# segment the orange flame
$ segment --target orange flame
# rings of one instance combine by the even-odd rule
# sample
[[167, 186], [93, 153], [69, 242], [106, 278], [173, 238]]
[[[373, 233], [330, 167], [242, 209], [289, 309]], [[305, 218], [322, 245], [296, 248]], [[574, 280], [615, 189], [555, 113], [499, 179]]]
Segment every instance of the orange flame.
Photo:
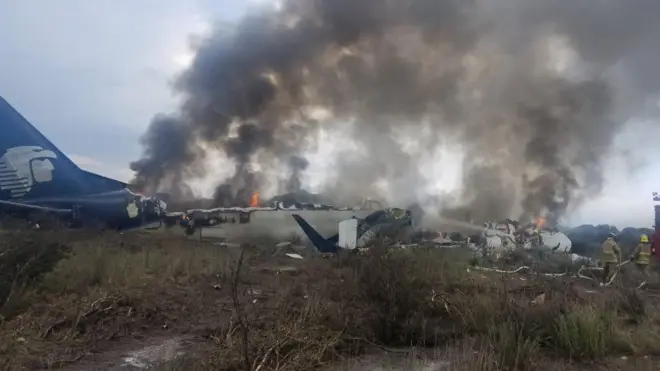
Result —
[[252, 194], [249, 206], [252, 207], [258, 207], [259, 203], [259, 193], [256, 191], [255, 190]]
[[540, 217], [536, 220], [536, 227], [540, 229], [540, 228], [544, 227], [544, 226], [546, 222], [544, 218]]

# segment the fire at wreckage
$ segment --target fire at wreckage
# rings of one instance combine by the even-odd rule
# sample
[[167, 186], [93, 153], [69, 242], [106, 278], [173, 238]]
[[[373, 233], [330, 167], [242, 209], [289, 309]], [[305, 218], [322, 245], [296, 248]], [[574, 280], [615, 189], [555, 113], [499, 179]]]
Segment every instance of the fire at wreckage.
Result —
[[[254, 212], [288, 212], [320, 252], [334, 252], [340, 249], [358, 249], [369, 246], [375, 240], [388, 240], [403, 246], [409, 246], [423, 235], [415, 227], [413, 211], [396, 208], [385, 208], [378, 202], [369, 199], [357, 208], [344, 208], [321, 204], [295, 202], [295, 194], [279, 198], [294, 200], [294, 202], [276, 202], [270, 207], [259, 207], [259, 193], [253, 193], [248, 208], [195, 209], [184, 212], [167, 213], [167, 203], [159, 197], [146, 197], [132, 192], [127, 184], [82, 170], [60, 151], [5, 100], [0, 99], [0, 125], [6, 134], [0, 138], [0, 215], [22, 218], [38, 226], [45, 215], [53, 216], [71, 227], [102, 226], [120, 230], [144, 227], [156, 223], [172, 226], [178, 224], [185, 228], [186, 234], [193, 234], [198, 227], [211, 227], [225, 223], [249, 223]], [[536, 246], [549, 246], [552, 251], [570, 252], [571, 242], [563, 233], [541, 228], [537, 234], [529, 225], [521, 226], [512, 220], [502, 223], [486, 223], [474, 243], [469, 239], [462, 241], [444, 238], [443, 234], [436, 234], [433, 243], [443, 246], [454, 246], [461, 242], [480, 250], [500, 252], [518, 246], [529, 248]], [[337, 233], [325, 238], [300, 215], [296, 210], [314, 210], [321, 212], [371, 210], [371, 214], [363, 218], [354, 217], [338, 222]]]
[[[273, 212], [285, 212], [290, 214], [310, 242], [321, 253], [331, 253], [343, 249], [351, 250], [365, 248], [377, 241], [404, 247], [415, 246], [421, 243], [444, 247], [455, 247], [461, 245], [466, 245], [475, 250], [499, 255], [519, 247], [530, 249], [539, 248], [554, 252], [569, 254], [571, 249], [571, 241], [564, 233], [548, 227], [546, 222], [542, 218], [525, 224], [508, 219], [501, 222], [487, 222], [481, 227], [472, 224], [471, 229], [482, 233], [465, 238], [462, 234], [420, 230], [415, 221], [419, 219], [420, 215], [414, 215], [418, 210], [395, 208], [383, 208], [380, 202], [368, 200], [358, 207], [337, 207], [332, 205], [318, 204], [294, 203], [288, 205], [278, 202], [269, 207], [259, 207], [258, 195], [256, 191], [251, 198], [251, 206], [246, 208], [238, 207], [230, 207], [206, 209], [195, 209], [167, 214], [165, 223], [168, 228], [178, 224], [191, 236], [195, 231], [228, 223], [249, 224], [254, 213]], [[324, 238], [321, 233], [296, 211], [309, 211], [326, 212], [341, 211], [346, 212], [371, 211], [368, 215], [362, 218], [354, 216], [338, 222], [336, 233]]]
[[[359, 208], [342, 208], [321, 204], [294, 203], [287, 205], [278, 201], [271, 207], [259, 207], [258, 193], [252, 194], [249, 208], [237, 208], [195, 209], [184, 212], [167, 213], [167, 203], [159, 197], [147, 197], [130, 190], [128, 184], [82, 170], [4, 100], [0, 98], [0, 125], [6, 134], [0, 137], [0, 216], [19, 217], [37, 226], [45, 215], [52, 216], [70, 227], [102, 226], [120, 230], [144, 227], [156, 223], [172, 226], [178, 224], [185, 228], [186, 234], [193, 234], [197, 227], [211, 227], [225, 223], [249, 223], [254, 212], [288, 212], [320, 252], [335, 252], [339, 249], [355, 250], [370, 246], [375, 241], [389, 241], [398, 246], [414, 246], [414, 242], [419, 241], [447, 247], [463, 244], [480, 251], [500, 253], [519, 247], [527, 249], [539, 248], [560, 253], [568, 253], [571, 249], [571, 241], [562, 232], [551, 230], [541, 222], [522, 224], [509, 220], [498, 223], [485, 223], [483, 227], [475, 226], [482, 234], [473, 239], [445, 238], [443, 234], [436, 233], [433, 239], [424, 241], [424, 233], [416, 230], [414, 211], [397, 208], [384, 208], [378, 202], [367, 202]], [[339, 222], [335, 235], [325, 238], [299, 214], [297, 210], [314, 210], [321, 212], [371, 210], [370, 214], [363, 218], [354, 217]], [[657, 231], [653, 238], [655, 247], [659, 238]]]
[[[185, 228], [186, 234], [193, 234], [197, 227], [209, 227], [228, 222], [249, 223], [252, 212], [275, 212], [283, 210], [308, 210], [329, 211], [370, 210], [383, 207], [380, 203], [368, 200], [358, 208], [338, 208], [330, 205], [289, 202], [277, 202], [271, 207], [259, 207], [259, 196], [256, 192], [251, 195], [249, 208], [192, 209], [185, 212], [167, 212], [167, 204], [162, 197], [147, 197], [130, 190], [128, 184], [94, 174], [81, 169], [54, 145], [4, 99], [0, 98], [0, 126], [5, 134], [0, 137], [0, 215], [24, 220], [38, 228], [49, 216], [69, 227], [102, 227], [120, 230], [144, 227], [156, 223], [171, 226], [178, 224]], [[332, 251], [340, 247], [348, 248], [363, 247], [372, 239], [385, 235], [397, 240], [400, 229], [412, 229], [411, 212], [399, 209], [387, 209], [377, 211], [363, 219], [354, 218], [340, 223], [337, 235], [324, 239], [300, 215], [291, 215], [316, 246], [323, 251]], [[280, 199], [295, 199], [291, 194]]]
[[[258, 194], [252, 195], [250, 208], [230, 208], [207, 210], [191, 210], [185, 213], [168, 213], [164, 197], [148, 197], [131, 190], [129, 184], [86, 171], [80, 168], [2, 97], [0, 97], [0, 128], [4, 134], [0, 138], [0, 216], [5, 227], [10, 225], [5, 220], [22, 220], [38, 229], [52, 221], [70, 228], [107, 228], [121, 230], [147, 227], [158, 223], [168, 225], [181, 224], [189, 234], [197, 226], [209, 226], [230, 221], [249, 222], [251, 213], [258, 210], [273, 211], [285, 208], [280, 202], [273, 208], [258, 208]], [[312, 205], [292, 206], [323, 210], [331, 210], [332, 206]]]
[[[567, 272], [538, 273], [550, 277], [571, 276], [596, 282], [599, 274], [603, 269], [595, 264], [593, 259], [571, 253], [572, 242], [567, 235], [555, 228], [551, 228], [545, 220], [541, 218], [525, 223], [509, 219], [498, 222], [488, 222], [480, 227], [473, 224], [473, 229], [480, 229], [482, 233], [467, 238], [457, 233], [444, 233], [420, 230], [416, 224], [415, 210], [390, 207], [372, 211], [364, 218], [353, 217], [337, 222], [337, 232], [325, 238], [298, 213], [304, 211], [315, 211], [321, 213], [337, 211], [365, 211], [365, 208], [340, 208], [328, 205], [298, 204], [286, 208], [281, 205], [269, 207], [198, 209], [176, 214], [189, 235], [199, 227], [212, 226], [227, 223], [250, 223], [252, 214], [256, 212], [288, 212], [319, 253], [333, 254], [342, 249], [350, 251], [360, 251], [376, 245], [398, 248], [431, 247], [438, 248], [470, 248], [476, 257], [485, 257], [499, 259], [516, 250], [524, 251], [526, 256], [534, 260], [538, 258], [537, 254], [569, 258], [573, 263], [582, 264], [581, 268], [572, 274]], [[532, 271], [531, 266], [523, 265], [511, 270], [506, 270], [474, 266], [473, 269], [500, 273], [523, 273]], [[303, 259], [299, 254], [285, 254], [292, 258]], [[607, 283], [610, 284], [616, 276], [616, 272]], [[281, 243], [278, 247], [287, 245], [289, 243]], [[629, 262], [621, 262], [619, 267]]]

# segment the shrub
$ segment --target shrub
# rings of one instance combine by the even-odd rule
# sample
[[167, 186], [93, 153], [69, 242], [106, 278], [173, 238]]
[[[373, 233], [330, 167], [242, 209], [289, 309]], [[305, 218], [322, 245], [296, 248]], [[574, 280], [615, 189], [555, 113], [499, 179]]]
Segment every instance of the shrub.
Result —
[[570, 359], [579, 360], [591, 360], [604, 357], [612, 347], [615, 334], [612, 317], [610, 313], [593, 306], [582, 306], [580, 307], [574, 307], [572, 311], [561, 315], [555, 320], [555, 332], [553, 337], [554, 345]]
[[50, 232], [41, 232], [24, 230], [3, 233], [0, 243], [0, 317], [6, 319], [16, 314], [23, 306], [21, 302], [22, 293], [26, 286], [40, 280], [45, 274], [53, 270], [56, 264], [67, 255], [69, 247], [57, 242], [57, 236]]

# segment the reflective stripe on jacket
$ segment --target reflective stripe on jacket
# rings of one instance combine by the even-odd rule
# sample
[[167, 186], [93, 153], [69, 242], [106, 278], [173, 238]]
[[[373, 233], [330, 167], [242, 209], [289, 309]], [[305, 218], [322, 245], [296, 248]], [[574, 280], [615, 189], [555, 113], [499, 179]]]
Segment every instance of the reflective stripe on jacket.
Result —
[[649, 243], [641, 243], [639, 244], [638, 244], [633, 253], [633, 257], [635, 258], [635, 262], [638, 264], [650, 264], [651, 246]]

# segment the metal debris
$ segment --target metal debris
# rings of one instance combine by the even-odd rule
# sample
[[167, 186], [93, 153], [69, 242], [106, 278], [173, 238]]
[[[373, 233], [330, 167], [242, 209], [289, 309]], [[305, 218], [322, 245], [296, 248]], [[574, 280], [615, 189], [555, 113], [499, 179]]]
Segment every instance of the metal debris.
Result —
[[250, 288], [249, 287], [246, 291], [247, 294], [250, 295], [257, 295], [257, 296], [262, 294], [262, 291], [258, 289]]
[[530, 267], [526, 266], [521, 266], [514, 270], [505, 270], [493, 268], [488, 268], [484, 267], [474, 266], [473, 268], [477, 270], [492, 272], [498, 273], [511, 274], [526, 271], [529, 273], [537, 274], [550, 277], [557, 277], [566, 276], [566, 273], [537, 273], [533, 271]]
[[542, 305], [545, 301], [545, 293], [542, 293], [534, 298], [530, 303], [530, 304], [535, 305]]
[[[472, 269], [483, 271], [506, 274], [511, 274], [524, 272], [524, 273], [541, 275], [548, 277], [573, 277], [588, 280], [601, 285], [599, 286], [610, 286], [613, 282], [619, 272], [621, 267], [631, 262], [627, 260], [617, 265], [617, 269], [606, 283], [601, 283], [594, 278], [584, 274], [585, 271], [603, 271], [602, 267], [582, 265], [576, 274], [560, 273], [541, 273], [535, 272], [528, 266], [522, 266], [512, 270], [508, 270], [475, 266]], [[637, 287], [640, 289], [646, 286], [647, 282], [645, 281]], [[469, 267], [466, 272], [470, 272]]]

